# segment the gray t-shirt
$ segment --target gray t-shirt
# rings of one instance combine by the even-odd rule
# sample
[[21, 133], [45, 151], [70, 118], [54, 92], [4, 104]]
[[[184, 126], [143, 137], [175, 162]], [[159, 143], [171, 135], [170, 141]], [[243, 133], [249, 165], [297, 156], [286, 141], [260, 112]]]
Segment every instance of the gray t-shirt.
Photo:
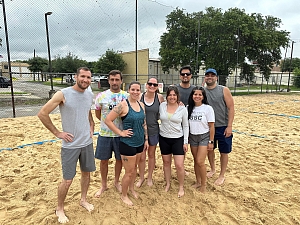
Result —
[[184, 88], [179, 85], [181, 84], [178, 84], [176, 85], [179, 91], [180, 97], [180, 101], [184, 103], [185, 106], [188, 105], [188, 99], [190, 94], [192, 90], [195, 86], [196, 85], [190, 85], [190, 87], [188, 88]]
[[92, 143], [93, 139], [91, 138], [90, 131], [89, 112], [93, 103], [93, 93], [88, 90], [83, 91], [85, 92], [80, 92], [76, 91], [73, 87], [69, 87], [61, 90], [64, 96], [65, 102], [64, 104], [60, 104], [59, 107], [61, 115], [62, 127], [63, 131], [70, 133], [75, 136], [74, 137], [72, 142], [67, 142], [62, 139], [62, 147], [64, 148], [73, 149], [78, 148], [85, 147]]
[[215, 127], [219, 127], [228, 126], [228, 111], [226, 103], [224, 99], [224, 93], [223, 95], [224, 86], [218, 85], [213, 89], [211, 89], [205, 88], [206, 93], [208, 102], [212, 107], [214, 109], [215, 115]]
[[146, 115], [146, 119], [148, 134], [148, 136], [151, 136], [159, 134], [159, 126], [158, 122], [159, 116], [159, 109], [160, 103], [157, 92], [155, 95], [153, 103], [151, 105], [147, 105], [145, 102], [144, 97], [145, 93], [143, 93], [141, 98], [141, 102], [143, 102], [145, 106]]

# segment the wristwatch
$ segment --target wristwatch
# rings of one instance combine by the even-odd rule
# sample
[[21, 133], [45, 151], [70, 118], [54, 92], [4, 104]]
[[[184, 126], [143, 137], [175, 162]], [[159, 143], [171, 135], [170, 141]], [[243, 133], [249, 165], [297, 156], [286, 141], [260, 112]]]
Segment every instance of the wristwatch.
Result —
[[214, 144], [214, 140], [209, 140], [208, 143], [210, 144]]

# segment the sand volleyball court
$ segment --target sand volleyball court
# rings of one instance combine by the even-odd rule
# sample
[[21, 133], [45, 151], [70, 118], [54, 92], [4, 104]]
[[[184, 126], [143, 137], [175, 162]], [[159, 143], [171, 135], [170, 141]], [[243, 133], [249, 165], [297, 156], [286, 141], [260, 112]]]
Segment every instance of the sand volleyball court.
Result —
[[[172, 173], [172, 186], [168, 193], [164, 192], [164, 182], [161, 157], [157, 148], [157, 164], [154, 173], [154, 186], [148, 187], [146, 182], [137, 191], [141, 197], [137, 200], [131, 197], [134, 207], [129, 207], [120, 201], [120, 194], [116, 192], [113, 183], [114, 172], [113, 168], [114, 162], [110, 162], [108, 178], [109, 189], [99, 198], [94, 198], [95, 192], [99, 189], [101, 180], [99, 176], [99, 161], [96, 159], [97, 171], [92, 174], [90, 188], [88, 194], [88, 200], [95, 206], [95, 210], [89, 214], [84, 208], [79, 206], [80, 194], [80, 173], [79, 169], [68, 194], [65, 205], [65, 211], [70, 220], [69, 224], [82, 224], [87, 225], [110, 224], [202, 224], [217, 225], [221, 224], [236, 225], [248, 225], [300, 224], [300, 95], [294, 94], [265, 94], [259, 95], [234, 97], [236, 111], [233, 129], [234, 133], [233, 151], [230, 155], [225, 184], [221, 188], [213, 185], [217, 175], [208, 180], [207, 194], [202, 194], [193, 188], [195, 179], [191, 152], [189, 150], [185, 163], [186, 170], [191, 173], [185, 179], [185, 197], [177, 198], [178, 185], [174, 167]], [[0, 133], [0, 225], [58, 224], [54, 211], [57, 203], [57, 186], [61, 179], [60, 150], [61, 142], [45, 129], [37, 117], [30, 117], [10, 118], [0, 119], [1, 128]], [[56, 125], [60, 127], [60, 117], [58, 113], [51, 116]], [[217, 153], [217, 172], [219, 172], [219, 157]], [[94, 135], [94, 149], [98, 136]]]

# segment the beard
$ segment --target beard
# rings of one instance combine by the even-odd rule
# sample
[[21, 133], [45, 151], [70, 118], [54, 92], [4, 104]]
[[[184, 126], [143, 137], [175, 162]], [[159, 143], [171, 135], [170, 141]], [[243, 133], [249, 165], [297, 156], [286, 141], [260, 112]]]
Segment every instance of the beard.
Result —
[[189, 80], [182, 80], [181, 82], [186, 84], [190, 82]]
[[210, 82], [205, 82], [207, 86], [211, 86], [215, 85], [216, 82], [212, 82], [214, 81]]
[[77, 82], [78, 87], [83, 90], [87, 89], [89, 85], [86, 86], [86, 87], [81, 84], [82, 83]]
[[112, 90], [119, 90], [120, 88], [121, 87], [117, 85], [113, 85], [111, 86]]

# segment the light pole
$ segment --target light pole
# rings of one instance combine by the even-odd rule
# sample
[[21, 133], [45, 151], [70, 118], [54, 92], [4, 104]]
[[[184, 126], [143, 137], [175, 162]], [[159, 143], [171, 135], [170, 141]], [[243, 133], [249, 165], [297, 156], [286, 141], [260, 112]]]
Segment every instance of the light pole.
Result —
[[291, 69], [292, 65], [292, 60], [293, 50], [293, 46], [295, 42], [296, 41], [292, 41], [291, 52], [291, 56], [289, 68], [288, 84], [287, 91], [288, 93], [290, 90], [290, 77], [291, 71], [292, 67]]
[[47, 12], [46, 14], [45, 12], [45, 16], [46, 32], [47, 41], [48, 53], [49, 69], [50, 78], [51, 86], [51, 90], [49, 92], [49, 98], [53, 98], [52, 97], [55, 92], [55, 90], [53, 90], [53, 86], [52, 71], [51, 57], [50, 50], [49, 34], [48, 27], [48, 23], [47, 16], [51, 15], [53, 13], [51, 12]]
[[14, 119], [16, 116], [15, 105], [14, 94], [13, 87], [13, 83], [11, 65], [10, 53], [9, 42], [8, 33], [7, 22], [6, 15], [5, 4], [4, 0], [2, 0], [1, 2], [0, 0], [0, 4], [2, 4], [3, 13], [4, 23], [5, 30], [6, 44], [7, 51], [8, 63], [8, 70], [11, 83], [11, 95], [12, 99], [13, 115]]

